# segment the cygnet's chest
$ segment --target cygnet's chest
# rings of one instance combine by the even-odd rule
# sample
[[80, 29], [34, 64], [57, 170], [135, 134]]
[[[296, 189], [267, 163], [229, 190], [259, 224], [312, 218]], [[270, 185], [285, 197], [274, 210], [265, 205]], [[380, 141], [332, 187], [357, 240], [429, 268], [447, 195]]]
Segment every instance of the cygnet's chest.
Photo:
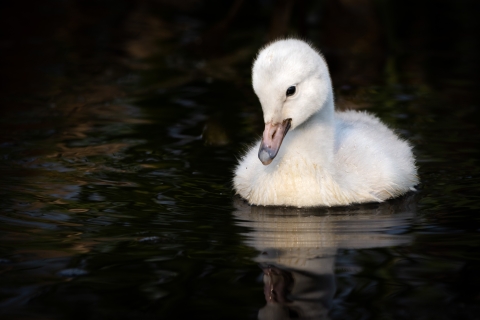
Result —
[[331, 182], [331, 178], [319, 164], [313, 163], [305, 158], [300, 156], [294, 157], [289, 157], [286, 155], [277, 159], [269, 167], [265, 167], [263, 173], [259, 175], [253, 191], [260, 199], [262, 198], [272, 200], [276, 203], [280, 203], [304, 202], [308, 199], [316, 199], [326, 185]]

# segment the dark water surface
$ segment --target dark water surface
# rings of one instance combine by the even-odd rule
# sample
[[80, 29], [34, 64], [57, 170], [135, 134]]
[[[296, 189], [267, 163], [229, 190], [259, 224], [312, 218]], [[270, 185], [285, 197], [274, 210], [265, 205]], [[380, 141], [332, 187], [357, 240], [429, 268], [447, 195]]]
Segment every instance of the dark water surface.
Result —
[[[385, 2], [363, 1], [361, 5], [338, 1], [263, 2], [143, 1], [48, 1], [35, 4], [7, 1], [0, 10], [2, 23], [0, 140], [0, 318], [4, 319], [196, 319], [480, 319], [480, 169], [478, 84], [480, 39], [471, 31], [478, 27], [477, 2]], [[261, 108], [250, 86], [250, 65], [258, 49], [269, 39], [286, 34], [300, 35], [321, 48], [330, 64], [338, 108], [369, 109], [411, 141], [417, 155], [421, 182], [417, 192], [385, 203], [336, 208], [301, 209], [250, 207], [232, 193], [232, 170], [246, 145], [259, 136], [263, 130]]]

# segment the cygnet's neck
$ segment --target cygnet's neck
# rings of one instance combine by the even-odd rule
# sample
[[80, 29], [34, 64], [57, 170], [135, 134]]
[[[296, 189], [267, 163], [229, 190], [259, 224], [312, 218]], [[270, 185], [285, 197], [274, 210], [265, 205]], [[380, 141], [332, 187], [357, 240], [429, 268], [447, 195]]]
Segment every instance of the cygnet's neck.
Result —
[[304, 128], [313, 129], [319, 129], [326, 130], [331, 129], [333, 133], [334, 119], [334, 104], [333, 93], [329, 91], [328, 97], [321, 108], [303, 123], [297, 128], [306, 129]]
[[[285, 141], [289, 145], [281, 146], [288, 154], [299, 154], [309, 159], [316, 159], [316, 162], [326, 169], [330, 169], [333, 165], [334, 147], [334, 135], [335, 127], [333, 94], [330, 92], [328, 97], [321, 108], [303, 123], [287, 134]], [[313, 157], [308, 157], [309, 154], [314, 155]]]

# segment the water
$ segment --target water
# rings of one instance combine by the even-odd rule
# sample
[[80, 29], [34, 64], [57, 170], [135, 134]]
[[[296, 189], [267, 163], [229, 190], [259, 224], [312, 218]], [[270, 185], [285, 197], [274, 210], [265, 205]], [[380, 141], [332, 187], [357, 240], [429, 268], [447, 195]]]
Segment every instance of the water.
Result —
[[[237, 157], [263, 130], [260, 108], [250, 85], [250, 63], [267, 37], [283, 31], [281, 27], [267, 21], [283, 10], [270, 1], [259, 5], [245, 1], [238, 8], [217, 2], [213, 10], [201, 3], [173, 4], [122, 2], [79, 3], [51, 1], [34, 5], [31, 14], [11, 3], [2, 13], [4, 23], [15, 28], [3, 37], [2, 68], [6, 80], [1, 89], [0, 144], [0, 314], [3, 319], [106, 319], [194, 318], [225, 319], [413, 319], [480, 319], [480, 236], [479, 107], [476, 99], [479, 43], [470, 31], [477, 22], [470, 5], [440, 4], [435, 14], [421, 15], [429, 10], [426, 4], [414, 8], [413, 18], [404, 20], [399, 2], [381, 7], [380, 26], [386, 18], [390, 29], [359, 25], [374, 41], [352, 45], [351, 33], [331, 35], [335, 23], [322, 13], [333, 9], [330, 1], [293, 6], [289, 31], [300, 34], [322, 47], [331, 66], [337, 102], [340, 108], [365, 108], [378, 115], [414, 145], [421, 181], [418, 192], [384, 203], [335, 208], [301, 209], [250, 207], [232, 193], [231, 180]], [[375, 38], [388, 43], [387, 50], [375, 47]], [[36, 25], [31, 28], [18, 27], [23, 23]], [[337, 9], [340, 24], [343, 10]], [[370, 15], [368, 9], [357, 14]]]

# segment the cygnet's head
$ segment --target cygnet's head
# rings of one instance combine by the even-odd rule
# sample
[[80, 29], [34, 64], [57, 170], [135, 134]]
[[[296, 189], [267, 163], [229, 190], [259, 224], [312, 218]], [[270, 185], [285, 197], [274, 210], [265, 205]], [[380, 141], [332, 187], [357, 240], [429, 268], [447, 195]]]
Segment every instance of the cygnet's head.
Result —
[[265, 129], [259, 153], [259, 157], [264, 165], [270, 164], [276, 155], [285, 136], [289, 129], [294, 129], [300, 125], [321, 109], [327, 107], [327, 103], [332, 96], [331, 82], [327, 66], [320, 54], [308, 44], [300, 40], [292, 39], [275, 41], [268, 45], [260, 51], [253, 65], [252, 72], [252, 81], [254, 90], [260, 101], [263, 110], [265, 125]]

